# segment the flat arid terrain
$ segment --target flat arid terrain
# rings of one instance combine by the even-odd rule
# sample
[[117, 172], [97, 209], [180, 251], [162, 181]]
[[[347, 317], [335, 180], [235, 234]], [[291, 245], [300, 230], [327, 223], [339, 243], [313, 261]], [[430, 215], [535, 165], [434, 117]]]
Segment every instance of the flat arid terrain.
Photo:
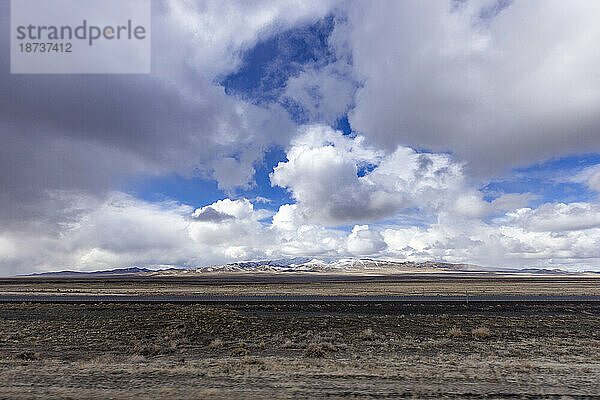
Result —
[[299, 273], [277, 274], [268, 273], [204, 274], [197, 276], [141, 276], [137, 275], [101, 277], [36, 277], [0, 278], [0, 295], [188, 295], [401, 295], [451, 296], [467, 294], [471, 296], [505, 295], [541, 296], [546, 295], [580, 295], [595, 296], [600, 295], [600, 274], [586, 275], [540, 274], [534, 277], [527, 274], [475, 274], [458, 272], [457, 273], [429, 274], [349, 275], [312, 274]]
[[[421, 303], [417, 300], [410, 302], [316, 302], [189, 304], [125, 304], [113, 303], [70, 304], [0, 303], [0, 398], [307, 398], [578, 398], [600, 398], [600, 302], [519, 302]], [[0, 282], [0, 293], [191, 293], [252, 294], [259, 293], [348, 294], [383, 293], [443, 295], [468, 291], [474, 294], [599, 294], [593, 278], [507, 278], [407, 276], [399, 277], [352, 277], [258, 276], [252, 274], [187, 280], [131, 277], [81, 279], [35, 278], [6, 279]]]

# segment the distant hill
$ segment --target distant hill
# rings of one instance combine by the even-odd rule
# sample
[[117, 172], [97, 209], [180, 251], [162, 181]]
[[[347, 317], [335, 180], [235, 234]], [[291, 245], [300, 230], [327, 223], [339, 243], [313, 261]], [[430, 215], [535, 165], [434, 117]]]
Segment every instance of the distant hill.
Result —
[[145, 273], [153, 271], [146, 268], [131, 267], [129, 268], [124, 268], [108, 270], [88, 272], [76, 271], [66, 271], [48, 272], [38, 273], [23, 275], [18, 276], [30, 276], [50, 277], [55, 276], [59, 277], [70, 276], [91, 276], [114, 275], [121, 275], [140, 274]]

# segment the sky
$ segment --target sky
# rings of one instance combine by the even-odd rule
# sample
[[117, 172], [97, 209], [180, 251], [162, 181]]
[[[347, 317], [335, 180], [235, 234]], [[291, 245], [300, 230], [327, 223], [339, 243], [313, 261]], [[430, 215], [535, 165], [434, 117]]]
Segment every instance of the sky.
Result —
[[55, 270], [93, 270], [124, 267], [197, 267], [239, 261], [301, 256], [328, 259], [355, 257], [470, 263], [493, 268], [559, 268], [571, 270], [600, 270], [600, 46], [599, 1], [408, 1], [169, 0], [152, 3], [152, 73], [136, 75], [10, 75], [9, 0], [0, 0], [0, 276]]

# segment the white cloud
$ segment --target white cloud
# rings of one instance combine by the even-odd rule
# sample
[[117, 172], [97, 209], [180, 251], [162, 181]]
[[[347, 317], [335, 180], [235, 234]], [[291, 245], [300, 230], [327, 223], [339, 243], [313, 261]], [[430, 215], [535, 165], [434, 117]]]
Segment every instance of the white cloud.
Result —
[[260, 107], [226, 95], [224, 89], [215, 82], [240, 68], [244, 51], [253, 47], [261, 40], [300, 24], [312, 23], [329, 14], [337, 4], [337, 0], [313, 2], [298, 0], [260, 0], [249, 3], [230, 0], [172, 0], [155, 5], [153, 24], [153, 52], [160, 55], [153, 58], [153, 77], [185, 99], [183, 108], [193, 114], [178, 121], [180, 125], [160, 134], [172, 141], [158, 147], [166, 161], [162, 172], [175, 172], [188, 176], [199, 172], [202, 177], [217, 180], [219, 188], [229, 193], [241, 188], [246, 190], [253, 185], [254, 164], [261, 161], [265, 150], [274, 145], [287, 145], [295, 128], [286, 111], [278, 105]]
[[389, 228], [384, 230], [382, 234], [388, 246], [387, 253], [390, 257], [405, 258], [413, 260], [442, 260], [450, 262], [465, 262], [495, 268], [558, 267], [569, 269], [597, 269], [600, 264], [600, 230], [596, 227], [577, 230], [535, 231], [526, 226], [515, 225], [509, 220], [488, 223], [475, 219], [465, 219], [442, 215], [438, 222], [427, 227]]
[[364, 256], [416, 260], [438, 260], [452, 262], [467, 262], [496, 268], [538, 266], [594, 269], [600, 265], [600, 207], [594, 203], [545, 204], [536, 209], [525, 208], [511, 211], [490, 221], [471, 215], [458, 214], [451, 209], [439, 211], [434, 223], [423, 226], [400, 226], [393, 223], [365, 225], [355, 225], [351, 232], [327, 227], [320, 223], [307, 220], [298, 204], [284, 204], [269, 222], [270, 211], [256, 209], [248, 199], [224, 199], [196, 210], [174, 202], [148, 203], [115, 191], [102, 201], [82, 193], [63, 192], [55, 194], [51, 204], [66, 203], [71, 209], [58, 219], [49, 219], [45, 216], [55, 216], [52, 208], [40, 210], [36, 236], [32, 237], [27, 231], [4, 231], [0, 236], [0, 275], [64, 269], [93, 270], [137, 265], [144, 266], [200, 266], [252, 259], [278, 258], [289, 256], [332, 257]]
[[452, 207], [447, 210], [456, 215], [473, 218], [483, 218], [495, 213], [500, 213], [525, 207], [533, 200], [540, 197], [530, 193], [504, 193], [499, 196], [490, 202], [484, 201], [480, 192], [473, 189], [464, 189], [465, 193], [454, 193], [450, 195], [456, 198]]
[[381, 253], [387, 246], [380, 233], [375, 231], [371, 231], [368, 225], [355, 225], [351, 233], [348, 237], [347, 246], [349, 253], [356, 256], [376, 255]]
[[493, 208], [491, 204], [483, 200], [478, 192], [472, 191], [470, 193], [458, 194], [451, 210], [455, 214], [473, 218], [479, 218], [487, 216], [491, 213]]
[[565, 204], [563, 203], [547, 203], [534, 210], [527, 208], [523, 208], [507, 214], [509, 221], [512, 225], [518, 226], [530, 231], [566, 232], [564, 231], [583, 230], [593, 228], [600, 227], [600, 205], [582, 202]]
[[304, 256], [311, 256], [328, 255], [332, 256], [339, 255], [339, 250], [343, 247], [345, 240], [344, 232], [328, 229], [319, 224], [309, 223], [304, 215], [301, 214], [297, 204], [285, 204], [280, 207], [277, 213], [273, 216], [271, 229], [277, 242], [276, 251], [283, 255]]
[[[298, 212], [309, 221], [325, 225], [332, 225], [362, 221], [375, 221], [395, 215], [410, 207], [429, 208], [435, 209], [445, 207], [445, 203], [453, 201], [451, 194], [459, 193], [463, 187], [462, 166], [452, 161], [450, 157], [442, 154], [418, 153], [409, 148], [399, 147], [393, 153], [386, 155], [366, 146], [362, 137], [351, 138], [324, 126], [311, 126], [304, 129], [302, 134], [294, 139], [288, 152], [286, 162], [280, 162], [271, 175], [272, 184], [287, 188], [298, 203]], [[359, 169], [369, 167], [373, 170], [359, 177]]]
[[595, 191], [600, 192], [600, 165], [594, 165], [584, 169], [569, 180], [573, 182], [586, 184], [589, 188]]
[[[389, 154], [367, 146], [362, 136], [350, 137], [323, 126], [307, 126], [293, 141], [287, 152], [287, 161], [279, 163], [271, 175], [272, 183], [289, 189], [297, 203], [282, 205], [276, 213], [255, 207], [249, 199], [224, 199], [196, 209], [174, 202], [149, 203], [115, 191], [103, 198], [81, 192], [53, 191], [35, 211], [36, 217], [18, 230], [3, 230], [0, 236], [0, 267], [3, 274], [62, 269], [95, 269], [131, 266], [182, 265], [197, 266], [243, 260], [292, 256], [333, 257], [362, 256], [472, 263], [495, 267], [552, 266], [593, 268], [600, 259], [600, 208], [596, 203], [548, 203], [536, 208], [525, 208], [536, 196], [529, 194], [502, 194], [490, 202], [483, 200], [483, 195], [466, 182], [462, 172], [463, 166], [446, 154], [418, 153], [402, 146]], [[404, 226], [402, 217], [421, 216], [422, 225]], [[332, 226], [350, 224], [355, 226], [350, 232]], [[377, 222], [366, 225], [355, 224], [361, 221]], [[596, 172], [589, 170], [585, 180]]]
[[600, 192], [600, 171], [598, 171], [589, 178], [588, 183], [589, 187], [593, 190], [599, 192]]
[[[68, 269], [87, 270], [136, 265], [184, 264], [194, 259], [186, 230], [188, 223], [185, 217], [193, 210], [189, 207], [169, 202], [154, 204], [149, 204], [118, 192], [113, 192], [102, 200], [84, 193], [66, 192], [51, 193], [50, 200], [42, 205], [46, 207], [38, 209], [36, 213], [37, 221], [23, 230], [5, 231], [2, 237], [9, 242], [16, 251], [12, 252], [6, 262], [0, 262], [0, 274], [9, 273], [24, 273], [36, 271]], [[32, 235], [31, 230], [35, 230], [36, 234]]]
[[[93, 270], [122, 267], [134, 265], [147, 266], [169, 265], [186, 266], [205, 265], [243, 259], [268, 257], [276, 243], [272, 232], [259, 221], [273, 214], [265, 210], [254, 210], [253, 205], [246, 199], [235, 200], [225, 199], [196, 210], [189, 206], [172, 202], [148, 203], [119, 192], [112, 192], [102, 201], [85, 193], [64, 192], [53, 194], [53, 203], [60, 210], [76, 207], [69, 218], [65, 216], [54, 222], [55, 208], [38, 211], [39, 222], [23, 231], [7, 231], [0, 234], [0, 275], [67, 269], [80, 270]], [[34, 237], [28, 231], [34, 228], [38, 231]]]
[[336, 62], [318, 70], [308, 69], [302, 72], [297, 76], [288, 79], [283, 97], [283, 101], [293, 100], [301, 106], [304, 117], [311, 121], [333, 124], [346, 113], [353, 102], [357, 84], [351, 78], [351, 72], [346, 64]]
[[[213, 246], [212, 251], [227, 251], [229, 247], [236, 247], [235, 253], [246, 252], [249, 258], [256, 248], [259, 252], [265, 250], [265, 245], [272, 241], [266, 239], [268, 232], [264, 230], [260, 220], [271, 215], [264, 210], [254, 210], [253, 204], [246, 199], [234, 200], [224, 199], [197, 210], [192, 214], [193, 220], [188, 229], [191, 238], [200, 245]], [[210, 220], [197, 218], [211, 209], [220, 215], [224, 215], [232, 218], [222, 218]]]
[[[153, 62], [152, 74], [136, 76], [111, 76], [83, 75], [67, 79], [56, 76], [11, 76], [4, 63], [0, 68], [0, 92], [12, 94], [0, 97], [0, 155], [1, 183], [8, 193], [0, 194], [0, 221], [17, 214], [19, 220], [29, 217], [20, 205], [26, 200], [35, 204], [49, 190], [95, 191], [98, 197], [115, 188], [116, 184], [132, 177], [177, 174], [187, 177], [194, 176], [217, 180], [220, 188], [228, 192], [252, 186], [254, 164], [262, 160], [265, 150], [275, 145], [286, 146], [296, 128], [286, 111], [278, 105], [260, 107], [227, 95], [218, 80], [239, 68], [242, 54], [260, 40], [300, 24], [313, 23], [329, 13], [335, 2], [273, 1], [244, 2], [171, 0], [153, 4], [152, 39]], [[9, 25], [8, 2], [0, 3], [0, 25]], [[1, 40], [0, 49], [8, 51], [9, 40]]]

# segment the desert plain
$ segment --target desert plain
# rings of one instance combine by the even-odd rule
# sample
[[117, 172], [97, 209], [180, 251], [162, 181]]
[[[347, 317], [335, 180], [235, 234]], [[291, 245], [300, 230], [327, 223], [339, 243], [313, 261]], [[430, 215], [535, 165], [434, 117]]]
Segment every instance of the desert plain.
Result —
[[[399, 294], [416, 296], [410, 302], [236, 302], [212, 304], [150, 303], [51, 303], [21, 302], [0, 304], [0, 398], [122, 399], [137, 398], [228, 399], [363, 398], [466, 398], [585, 399], [600, 398], [600, 302], [569, 301], [555, 302], [444, 302], [442, 297], [455, 294], [490, 295], [600, 295], [597, 278], [584, 276], [546, 276], [530, 277], [465, 275], [331, 276], [244, 274], [197, 277], [12, 278], [0, 280], [0, 294], [218, 294], [222, 295], [287, 294], [349, 295], [354, 294]], [[441, 301], [419, 302], [418, 295], [439, 296]]]

